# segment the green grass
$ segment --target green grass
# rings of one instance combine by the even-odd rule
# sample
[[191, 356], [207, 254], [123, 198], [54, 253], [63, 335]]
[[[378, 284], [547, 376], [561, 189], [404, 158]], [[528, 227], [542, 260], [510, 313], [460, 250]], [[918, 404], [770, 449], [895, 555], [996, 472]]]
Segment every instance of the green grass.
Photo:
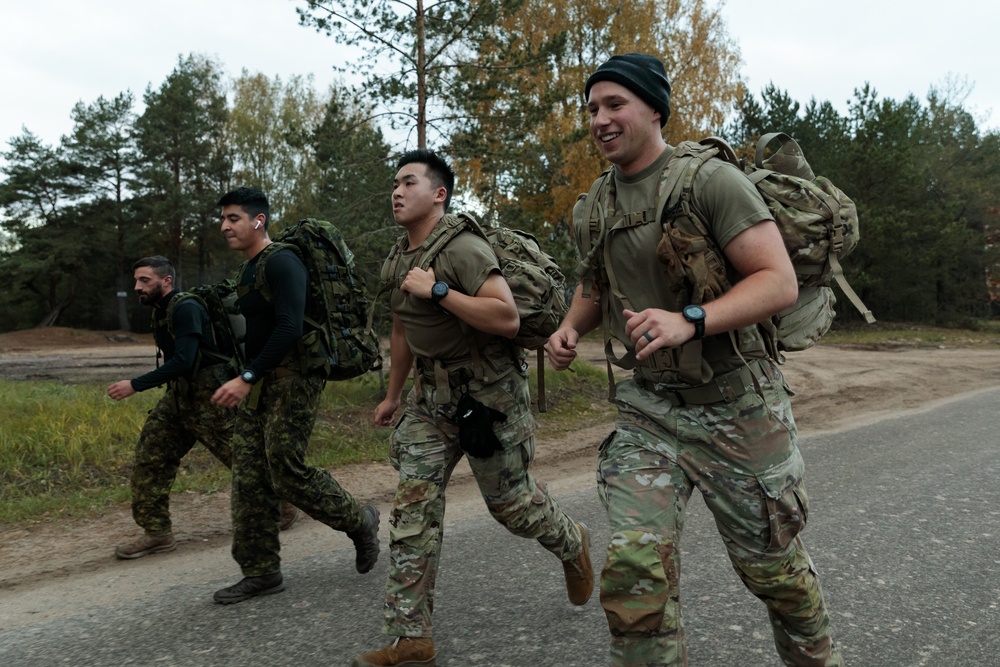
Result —
[[[163, 393], [153, 389], [117, 403], [105, 396], [105, 385], [26, 382], [0, 382], [0, 405], [4, 406], [0, 426], [0, 525], [49, 520], [65, 516], [95, 516], [111, 505], [127, 503], [134, 445], [149, 410]], [[386, 459], [391, 429], [372, 426], [370, 415], [384, 393], [377, 375], [371, 374], [354, 380], [327, 384], [309, 451], [310, 463], [326, 468]], [[606, 399], [608, 381], [604, 370], [583, 362], [575, 362], [571, 373], [548, 370], [545, 375], [548, 412], [535, 415], [548, 438], [613, 419], [613, 409]], [[861, 346], [876, 349], [899, 347], [941, 347], [1000, 348], [1000, 321], [982, 321], [973, 330], [886, 323], [869, 326], [841, 327], [825, 335], [820, 344]], [[173, 491], [211, 493], [229, 488], [230, 473], [199, 445], [184, 460]], [[534, 397], [537, 387], [532, 370], [531, 388]]]
[[[4, 407], [4, 417], [0, 425], [0, 524], [62, 515], [83, 516], [98, 512], [109, 504], [127, 500], [134, 445], [148, 412], [162, 395], [162, 390], [151, 390], [117, 403], [105, 395], [105, 385], [69, 385], [52, 382], [0, 382], [0, 402]], [[208, 452], [199, 447], [187, 457], [179, 474], [176, 490], [214, 491], [229, 485], [229, 474]]]
[[[149, 410], [162, 395], [162, 390], [150, 390], [116, 403], [105, 395], [105, 385], [88, 384], [76, 385], [29, 381], [0, 383], [0, 400], [5, 413], [0, 423], [0, 525], [96, 515], [111, 505], [128, 502], [134, 445]], [[309, 462], [325, 468], [386, 459], [391, 430], [371, 425], [371, 414], [383, 394], [378, 376], [371, 374], [354, 380], [327, 384], [309, 450]], [[557, 373], [549, 369], [545, 376], [548, 412], [536, 416], [549, 433], [562, 433], [610, 418], [612, 411], [605, 399], [607, 378], [600, 370], [578, 362], [575, 372]], [[197, 445], [183, 461], [173, 492], [211, 493], [229, 488], [231, 474], [203, 448]]]

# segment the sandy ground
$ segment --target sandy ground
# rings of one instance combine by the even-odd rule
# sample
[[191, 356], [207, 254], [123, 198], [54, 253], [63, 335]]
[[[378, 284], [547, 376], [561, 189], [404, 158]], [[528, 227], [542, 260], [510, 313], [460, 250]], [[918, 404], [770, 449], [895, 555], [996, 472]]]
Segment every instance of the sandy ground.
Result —
[[[858, 426], [902, 412], [925, 408], [962, 394], [1000, 385], [1000, 350], [902, 346], [879, 349], [858, 349], [825, 345], [789, 356], [783, 371], [795, 392], [794, 412], [802, 434]], [[0, 594], [27, 594], [35, 586], [47, 585], [60, 578], [109, 570], [122, 565], [113, 556], [113, 546], [138, 536], [127, 506], [110, 507], [101, 517], [85, 520], [68, 520], [22, 526], [0, 526]], [[82, 332], [59, 328], [0, 335], [0, 379], [53, 379], [71, 382], [114, 380], [135, 375], [153, 365], [151, 337], [117, 332]], [[538, 453], [533, 469], [535, 477], [548, 481], [557, 492], [593, 484], [592, 473], [597, 444], [610, 429], [610, 423], [553, 438], [540, 431]], [[175, 494], [171, 505], [179, 552], [155, 558], [178, 558], [182, 551], [190, 555], [227, 544], [230, 534], [228, 493], [205, 494]], [[388, 509], [397, 479], [387, 463], [343, 467], [334, 472], [339, 482], [364, 502], [374, 502]], [[475, 508], [478, 495], [467, 466], [459, 467], [449, 488], [449, 519], [455, 519], [463, 506]], [[307, 516], [292, 529], [292, 533], [330, 532]], [[582, 357], [604, 366], [599, 344], [584, 347]]]

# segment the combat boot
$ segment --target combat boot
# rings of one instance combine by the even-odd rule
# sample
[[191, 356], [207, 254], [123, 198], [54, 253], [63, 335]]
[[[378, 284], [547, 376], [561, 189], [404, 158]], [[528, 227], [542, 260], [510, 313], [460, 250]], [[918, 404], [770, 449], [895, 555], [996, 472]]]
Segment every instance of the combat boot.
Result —
[[283, 577], [280, 572], [252, 577], [245, 577], [236, 584], [218, 591], [214, 595], [214, 601], [221, 604], [233, 604], [255, 597], [277, 593], [284, 590]]
[[380, 512], [374, 505], [365, 505], [362, 509], [365, 520], [362, 529], [354, 533], [348, 533], [356, 548], [356, 571], [363, 574], [369, 572], [374, 566], [378, 558], [379, 548], [378, 533]]
[[288, 501], [282, 500], [281, 503], [281, 507], [280, 530], [283, 531], [290, 529], [297, 521], [300, 515], [300, 510]]
[[351, 663], [351, 667], [435, 667], [435, 652], [432, 637], [398, 637], [389, 645], [379, 650], [359, 656]]
[[591, 597], [594, 585], [594, 574], [589, 554], [590, 538], [589, 532], [584, 523], [578, 523], [582, 546], [579, 556], [571, 561], [563, 561], [563, 565], [568, 597], [573, 605], [584, 605]]
[[124, 545], [120, 545], [115, 548], [115, 556], [120, 559], [136, 559], [150, 554], [173, 551], [176, 547], [176, 541], [170, 532], [159, 534], [152, 534], [147, 532], [143, 536], [132, 542]]

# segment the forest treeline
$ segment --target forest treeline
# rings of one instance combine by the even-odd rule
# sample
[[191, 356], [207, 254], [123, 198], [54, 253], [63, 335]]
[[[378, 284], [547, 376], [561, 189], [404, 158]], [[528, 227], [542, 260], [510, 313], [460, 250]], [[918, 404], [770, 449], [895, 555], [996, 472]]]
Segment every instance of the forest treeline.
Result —
[[[260, 186], [272, 199], [273, 232], [305, 216], [330, 220], [344, 233], [373, 292], [380, 264], [398, 233], [389, 204], [394, 159], [406, 148], [431, 147], [451, 158], [458, 174], [457, 202], [485, 218], [534, 233], [571, 277], [575, 264], [570, 213], [576, 198], [606, 166], [591, 141], [581, 91], [587, 75], [612, 53], [630, 51], [654, 53], [664, 60], [673, 86], [667, 142], [721, 135], [747, 157], [763, 133], [780, 129], [797, 139], [816, 172], [828, 177], [857, 202], [862, 242], [844, 264], [849, 281], [880, 320], [966, 325], [997, 314], [1000, 136], [963, 108], [968, 86], [956, 79], [931, 89], [926, 98], [885, 99], [862, 81], [842, 114], [829, 101], [792, 99], [781, 87], [781, 61], [777, 57], [771, 85], [752, 93], [741, 80], [739, 52], [718, 12], [702, 0], [635, 1], [619, 5], [553, 0], [478, 0], [416, 5], [410, 16], [396, 2], [300, 1], [299, 22], [342, 43], [365, 48], [364, 60], [340, 65], [363, 82], [318, 92], [309, 77], [277, 78], [246, 71], [230, 78], [221, 62], [199, 54], [180, 55], [171, 74], [138, 96], [130, 90], [75, 104], [70, 134], [50, 146], [26, 128], [0, 152], [0, 300], [0, 331], [50, 325], [103, 329], [146, 330], [149, 316], [132, 295], [131, 263], [145, 254], [165, 254], [177, 263], [182, 288], [230, 277], [243, 257], [228, 249], [219, 231], [217, 202], [222, 193], [241, 185]], [[842, 319], [856, 317], [847, 306], [839, 306]]]

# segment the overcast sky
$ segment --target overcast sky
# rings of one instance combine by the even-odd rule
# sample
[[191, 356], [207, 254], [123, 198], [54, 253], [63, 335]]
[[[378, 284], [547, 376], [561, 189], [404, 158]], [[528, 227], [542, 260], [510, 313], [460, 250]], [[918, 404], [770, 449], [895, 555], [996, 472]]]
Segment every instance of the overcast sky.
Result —
[[[230, 76], [237, 76], [243, 68], [268, 75], [314, 74], [317, 89], [324, 89], [336, 78], [331, 68], [345, 59], [344, 51], [332, 39], [299, 25], [293, 0], [4, 0], [0, 18], [0, 149], [25, 126], [50, 144], [71, 131], [70, 110], [77, 101], [92, 102], [100, 95], [110, 98], [130, 89], [139, 101], [148, 84], [158, 87], [176, 64], [179, 55], [194, 52], [217, 56]], [[1000, 61], [1000, 2], [979, 0], [924, 1], [844, 0], [817, 2], [806, 0], [729, 0], [724, 10], [730, 34], [739, 45], [745, 63], [743, 73], [756, 94], [771, 80], [803, 104], [811, 98], [830, 101], [843, 113], [854, 89], [869, 81], [882, 98], [902, 99], [911, 92], [923, 101], [932, 86], [942, 87], [949, 76], [974, 86], [964, 105], [979, 118], [990, 116], [980, 127], [1000, 129], [1000, 79], [995, 69]]]

